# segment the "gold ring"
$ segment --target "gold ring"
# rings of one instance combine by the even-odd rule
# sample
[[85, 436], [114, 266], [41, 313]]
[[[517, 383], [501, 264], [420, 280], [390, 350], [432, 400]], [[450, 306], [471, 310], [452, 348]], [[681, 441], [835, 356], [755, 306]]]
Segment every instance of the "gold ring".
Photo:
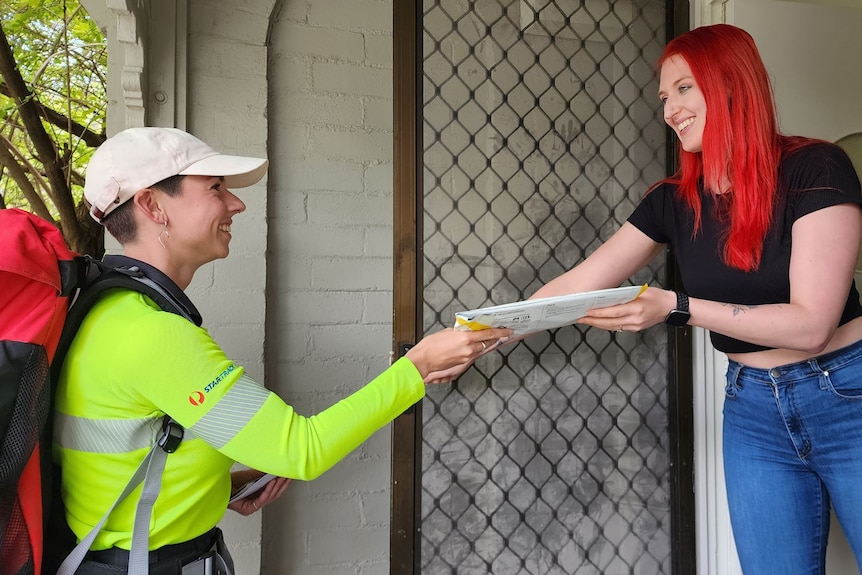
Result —
[[484, 352], [487, 348], [487, 346], [485, 342], [483, 340], [481, 343], [482, 347], [482, 351]]

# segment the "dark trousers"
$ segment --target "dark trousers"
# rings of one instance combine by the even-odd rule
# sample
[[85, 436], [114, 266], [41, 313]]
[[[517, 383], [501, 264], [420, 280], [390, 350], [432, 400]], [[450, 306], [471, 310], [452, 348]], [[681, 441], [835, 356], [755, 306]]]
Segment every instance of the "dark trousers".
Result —
[[[212, 550], [216, 551], [224, 560], [232, 574], [234, 570], [231, 557], [224, 544], [221, 530], [216, 527], [204, 534], [191, 540], [179, 544], [167, 545], [149, 552], [149, 575], [182, 575], [183, 566], [189, 564]], [[115, 575], [128, 572], [129, 551], [117, 548], [113, 548], [105, 550], [88, 552], [85, 560], [76, 572], [76, 575]]]

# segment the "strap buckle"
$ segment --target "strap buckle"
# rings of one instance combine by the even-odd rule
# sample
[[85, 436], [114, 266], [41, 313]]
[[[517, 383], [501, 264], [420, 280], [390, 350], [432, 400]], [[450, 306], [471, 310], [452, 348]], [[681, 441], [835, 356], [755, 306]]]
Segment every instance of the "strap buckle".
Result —
[[158, 446], [167, 453], [172, 453], [176, 451], [182, 442], [184, 434], [184, 429], [182, 426], [167, 415], [165, 415], [162, 427], [162, 434], [157, 441]]

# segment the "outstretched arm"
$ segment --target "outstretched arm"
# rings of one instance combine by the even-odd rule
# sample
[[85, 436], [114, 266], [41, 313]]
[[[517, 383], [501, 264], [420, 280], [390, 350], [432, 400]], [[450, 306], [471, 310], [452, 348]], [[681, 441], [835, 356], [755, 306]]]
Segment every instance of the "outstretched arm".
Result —
[[[259, 404], [258, 408], [240, 415], [236, 409], [231, 409], [229, 421], [217, 417], [218, 408], [213, 408], [213, 420], [201, 422], [189, 428], [192, 433], [208, 442], [230, 458], [247, 466], [283, 477], [305, 480], [314, 479], [337, 463], [372, 435], [423, 397], [425, 390], [423, 379], [431, 371], [448, 368], [476, 357], [483, 350], [483, 342], [492, 342], [511, 334], [511, 330], [495, 329], [478, 332], [464, 332], [447, 329], [425, 337], [404, 356], [366, 385], [315, 415], [305, 416], [296, 413], [292, 407], [245, 376], [241, 377], [220, 400], [224, 405]], [[237, 429], [231, 437], [228, 427]]]
[[[790, 303], [759, 305], [740, 305], [690, 298], [691, 325], [715, 331], [737, 339], [773, 348], [793, 350], [816, 354], [828, 345], [838, 325], [853, 278], [862, 232], [862, 218], [859, 207], [853, 204], [841, 204], [815, 211], [798, 219], [793, 226], [790, 271]], [[635, 301], [628, 304], [590, 311], [579, 323], [612, 330], [621, 325], [635, 331], [647, 328], [662, 321], [676, 303], [675, 294], [666, 290], [651, 288]]]

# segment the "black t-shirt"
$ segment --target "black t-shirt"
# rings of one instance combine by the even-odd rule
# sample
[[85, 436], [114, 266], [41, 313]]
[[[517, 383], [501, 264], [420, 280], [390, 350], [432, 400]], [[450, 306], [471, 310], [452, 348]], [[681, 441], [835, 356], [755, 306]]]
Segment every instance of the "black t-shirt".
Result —
[[[685, 202], [676, 192], [676, 185], [663, 184], [645, 196], [628, 221], [656, 242], [673, 246], [685, 291], [692, 297], [720, 302], [748, 305], [787, 303], [790, 298], [789, 270], [792, 242], [792, 225], [799, 218], [820, 209], [844, 203], [862, 204], [860, 182], [846, 153], [836, 145], [819, 143], [804, 147], [782, 159], [779, 169], [779, 187], [775, 203], [773, 220], [764, 239], [760, 268], [750, 273], [729, 267], [721, 260], [726, 227], [721, 220], [721, 214], [727, 212], [725, 196], [701, 193], [701, 225], [697, 235], [693, 235], [694, 215]], [[770, 348], [735, 339], [712, 331], [710, 335], [714, 348], [727, 353], [741, 353], [764, 350]], [[839, 326], [862, 315], [858, 292], [854, 282], [851, 286]]]

